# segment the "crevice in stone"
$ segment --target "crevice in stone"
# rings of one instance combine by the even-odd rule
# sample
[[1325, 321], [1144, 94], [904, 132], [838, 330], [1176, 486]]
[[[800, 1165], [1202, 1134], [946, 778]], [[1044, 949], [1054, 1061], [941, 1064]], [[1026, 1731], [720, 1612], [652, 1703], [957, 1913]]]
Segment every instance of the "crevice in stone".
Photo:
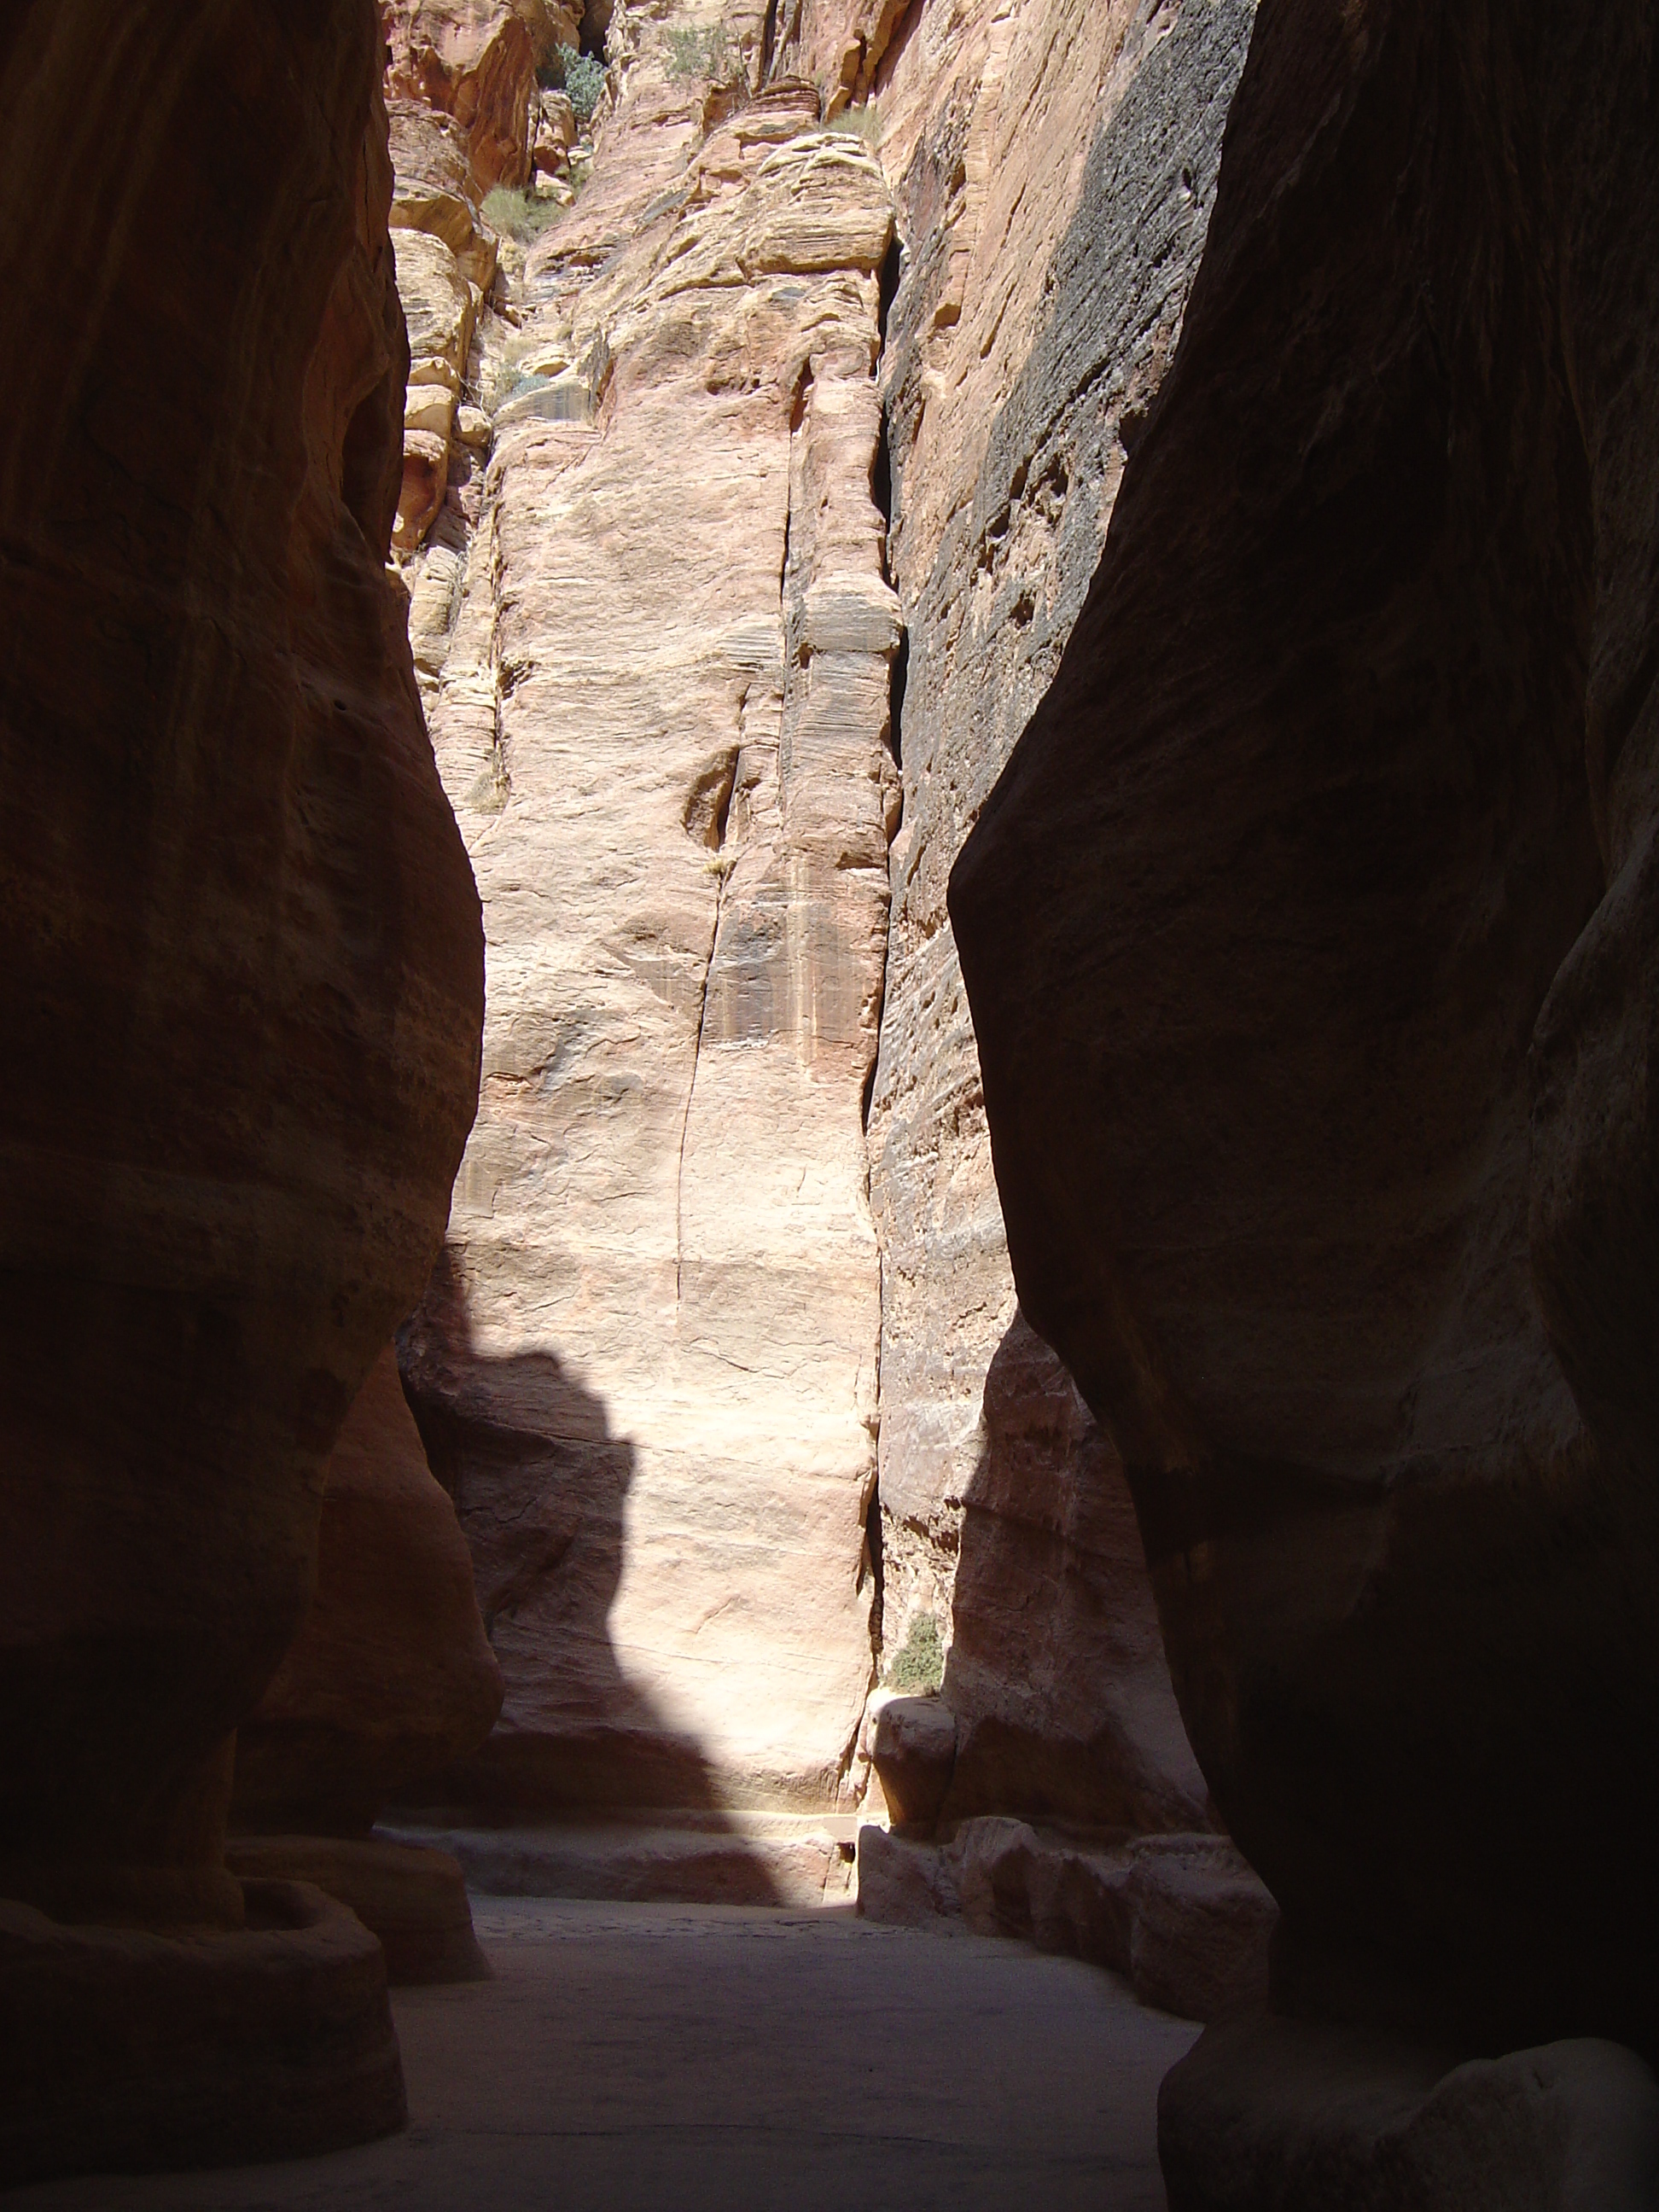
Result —
[[897, 15], [887, 35], [866, 56], [865, 77], [870, 92], [878, 98], [887, 88], [893, 70], [921, 20], [926, 0], [910, 0]]
[[907, 627], [902, 633], [891, 661], [890, 702], [888, 724], [888, 744], [895, 765], [902, 769], [902, 720], [908, 680], [910, 650], [910, 635]]
[[678, 1158], [676, 1194], [676, 1310], [680, 1306], [683, 1287], [684, 1249], [684, 1180], [687, 1140], [702, 1053], [713, 966], [717, 949], [727, 878], [726, 871], [716, 872], [714, 906], [708, 952], [703, 963], [694, 1054], [680, 1134]]
[[872, 1482], [864, 1521], [866, 1558], [872, 1585], [871, 1629], [872, 1649], [878, 1655], [883, 1645], [884, 1583], [881, 1503], [878, 1476]]
[[902, 240], [896, 228], [880, 269], [878, 323], [881, 350], [884, 354], [891, 311], [902, 282], [904, 270], [905, 250]]

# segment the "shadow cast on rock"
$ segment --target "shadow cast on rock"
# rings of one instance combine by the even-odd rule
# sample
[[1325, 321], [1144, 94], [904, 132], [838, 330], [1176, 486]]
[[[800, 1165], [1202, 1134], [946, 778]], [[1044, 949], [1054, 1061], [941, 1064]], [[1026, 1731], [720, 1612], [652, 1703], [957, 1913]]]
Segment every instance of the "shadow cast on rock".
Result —
[[987, 1372], [982, 1447], [965, 1499], [944, 1696], [958, 1722], [957, 1761], [943, 1813], [946, 1821], [998, 1813], [1056, 1820], [1121, 1835], [1213, 1829], [1216, 1816], [1181, 1723], [1129, 1490], [1110, 1438], [1089, 1413], [1062, 1363], [1017, 1312]]
[[[422, 1816], [505, 1824], [541, 1821], [687, 1826], [731, 1833], [710, 1762], [695, 1739], [675, 1729], [620, 1663], [609, 1623], [624, 1569], [626, 1504], [636, 1468], [634, 1444], [612, 1432], [608, 1408], [552, 1350], [491, 1358], [476, 1351], [452, 1252], [441, 1254], [425, 1303], [398, 1338], [404, 1386], [434, 1474], [450, 1495], [472, 1553], [480, 1610], [507, 1685], [498, 1727], [479, 1753], [452, 1767], [420, 1809]], [[757, 1861], [750, 1901], [769, 1901], [769, 1884]]]

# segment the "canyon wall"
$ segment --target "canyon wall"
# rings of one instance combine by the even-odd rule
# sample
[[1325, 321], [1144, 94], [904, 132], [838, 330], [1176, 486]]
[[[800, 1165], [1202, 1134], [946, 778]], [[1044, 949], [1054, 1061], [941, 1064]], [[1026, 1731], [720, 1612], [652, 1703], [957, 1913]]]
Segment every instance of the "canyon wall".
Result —
[[[1651, 1835], [1659, 1799], [1655, 1316], [1656, 744], [1659, 744], [1655, 131], [1659, 22], [1652, 7], [1360, 5], [1341, 12], [1291, 0], [1266, 11], [1231, 124], [1213, 232], [1178, 353], [1125, 477], [1104, 558], [1060, 671], [969, 840], [950, 892], [982, 1051], [999, 1181], [1023, 1299], [1112, 1430], [1131, 1476], [1184, 1714], [1223, 1815], [1283, 1906], [1273, 1991], [1282, 2014], [1375, 2033], [1255, 2021], [1203, 2044], [1165, 2095], [1165, 2161], [1177, 2206], [1467, 2202], [1434, 2159], [1497, 2157], [1491, 2113], [1519, 2112], [1502, 2160], [1532, 2143], [1556, 2191], [1488, 2163], [1490, 2202], [1650, 2202], [1659, 2157], [1652, 2077], [1598, 2040], [1433, 2086], [1451, 2063], [1558, 2039], [1623, 2039], [1653, 2056]], [[1560, 2149], [1576, 2126], [1646, 2159], [1644, 2184], [1568, 2187]]]
[[[0, 1245], [4, 1450], [0, 1455], [0, 1913], [4, 1918], [0, 2162], [8, 2177], [64, 2164], [319, 2147], [396, 2124], [403, 2100], [378, 1949], [321, 1896], [244, 1887], [223, 1863], [230, 1735], [277, 1667], [311, 1595], [324, 1466], [363, 1376], [427, 1279], [475, 1099], [483, 968], [477, 898], [422, 723], [400, 597], [386, 580], [407, 356], [386, 222], [392, 189], [374, 10], [362, 0], [304, 9], [42, 2], [0, 21], [5, 422], [0, 432], [0, 555], [10, 626], [0, 688], [0, 1012], [8, 1056], [0, 1127], [8, 1190]], [[234, 2012], [234, 2037], [204, 2033], [216, 2005]]]
[[[507, 1692], [501, 1726], [464, 1786], [521, 1807], [712, 1801], [832, 1806], [842, 1789], [873, 1667], [865, 1520], [873, 1481], [880, 1277], [866, 1190], [861, 1113], [879, 1012], [895, 777], [885, 745], [890, 665], [900, 633], [870, 486], [879, 440], [878, 276], [891, 236], [890, 199], [878, 165], [858, 140], [818, 133], [815, 94], [785, 83], [710, 129], [707, 76], [686, 72], [647, 19], [580, 201], [529, 255], [510, 325], [491, 319], [476, 387], [494, 400], [495, 452], [463, 557], [439, 544], [413, 583], [437, 755], [475, 859], [490, 938], [489, 1012], [480, 1118], [456, 1190], [443, 1269], [404, 1340], [404, 1369], [436, 1468], [458, 1503]], [[450, 593], [434, 637], [427, 613], [439, 574]]]
[[1206, 233], [1226, 113], [1251, 33], [1249, 0], [1171, 8], [1057, 1], [1012, 9], [957, 3], [909, 11], [872, 79], [907, 250], [884, 363], [893, 492], [890, 558], [908, 629], [901, 727], [905, 815], [890, 856], [893, 903], [881, 1052], [870, 1115], [872, 1193], [884, 1264], [880, 1490], [889, 1644], [927, 1613], [951, 1641], [945, 1690], [963, 1726], [952, 1809], [1054, 1812], [1129, 1828], [1208, 1826], [1206, 1790], [1182, 1735], [1117, 1455], [1063, 1371], [1019, 1321], [992, 1168], [974, 1036], [944, 897], [955, 854], [1057, 665], [1100, 556], [1125, 458], [1173, 346]]
[[[483, 1100], [439, 1276], [403, 1341], [404, 1371], [437, 1471], [457, 1500], [507, 1689], [501, 1726], [453, 1795], [520, 1810], [715, 1802], [850, 1809], [866, 1784], [866, 1695], [920, 1631], [938, 1639], [960, 1736], [948, 1814], [1044, 1813], [1125, 1832], [1214, 1824], [1176, 1713], [1127, 1488], [1109, 1438], [1017, 1311], [944, 888], [954, 852], [1054, 671], [1101, 550], [1122, 464], [1175, 341], [1212, 200], [1224, 119], [1251, 30], [1250, 0], [1169, 5], [933, 0], [908, 9], [618, 6], [608, 29], [609, 83], [568, 211], [533, 200], [494, 292], [479, 199], [503, 167], [471, 159], [449, 94], [393, 104], [400, 272], [416, 350], [399, 532], [428, 714], [485, 902], [491, 973]], [[391, 10], [394, 58], [413, 50], [407, 8]]]

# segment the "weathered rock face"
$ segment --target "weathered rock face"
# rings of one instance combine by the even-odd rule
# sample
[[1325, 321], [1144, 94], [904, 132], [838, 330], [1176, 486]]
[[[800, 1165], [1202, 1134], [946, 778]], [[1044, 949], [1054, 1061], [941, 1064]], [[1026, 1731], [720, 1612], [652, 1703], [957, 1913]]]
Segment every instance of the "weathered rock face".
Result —
[[963, 1500], [951, 1605], [952, 1638], [942, 1687], [959, 1724], [957, 1753], [945, 1812], [951, 1819], [1014, 1810], [1124, 1832], [1204, 1829], [1213, 1822], [1206, 1788], [1188, 1743], [1175, 1700], [1133, 1504], [1113, 1446], [1086, 1409], [1055, 1356], [1018, 1316], [992, 1360], [984, 1387], [982, 1456]]
[[[171, 1858], [177, 1805], [272, 1672], [308, 1598], [323, 1465], [368, 1363], [425, 1278], [471, 1110], [482, 984], [476, 896], [422, 725], [398, 600], [380, 570], [393, 503], [404, 348], [384, 213], [390, 194], [372, 15], [342, 0], [303, 22], [155, 7], [131, 10], [115, 35], [98, 10], [34, 8], [9, 17], [0, 53], [7, 89], [8, 420], [0, 480], [13, 629], [3, 696], [8, 1202], [4, 1235], [7, 1547], [0, 1573], [3, 1832], [15, 1856]], [[72, 356], [46, 343], [66, 266], [86, 270]], [[67, 115], [89, 135], [73, 204], [52, 187]], [[270, 94], [233, 118], [222, 89], [246, 45]], [[93, 131], [87, 85], [110, 88]]]
[[[1056, 664], [1097, 559], [1132, 428], [1162, 373], [1201, 246], [1225, 112], [1249, 33], [1249, 0], [1187, 10], [930, 3], [913, 9], [617, 9], [608, 30], [612, 75], [590, 180], [533, 252], [503, 322], [465, 284], [459, 219], [435, 143], [393, 106], [400, 218], [424, 233], [399, 259], [416, 348], [399, 544], [410, 549], [411, 629], [443, 768], [483, 882], [493, 953], [484, 1112], [458, 1194], [447, 1266], [403, 1353], [436, 1468], [458, 1499], [509, 1691], [502, 1730], [458, 1787], [526, 1806], [631, 1797], [834, 1804], [862, 1780], [854, 1742], [875, 1637], [894, 1649], [927, 1613], [951, 1643], [945, 1692], [963, 1728], [951, 1814], [1010, 1809], [1121, 1830], [1203, 1828], [1213, 1814], [1179, 1723], [1121, 1469], [1066, 1374], [1018, 1318], [944, 891], [950, 860]], [[882, 1510], [866, 1546], [878, 1414]], [[905, 818], [895, 831], [901, 706]], [[818, 112], [863, 101], [829, 134]]]
[[530, 174], [538, 115], [538, 67], [561, 45], [575, 46], [580, 33], [580, 11], [556, 0], [384, 0], [382, 16], [390, 56], [388, 92], [394, 100], [417, 102], [427, 109], [453, 117], [465, 137], [470, 166], [480, 190], [524, 185]]
[[480, 392], [495, 399], [495, 448], [475, 535], [423, 556], [413, 586], [435, 743], [480, 875], [492, 951], [483, 1112], [455, 1193], [446, 1266], [403, 1346], [428, 1448], [473, 1544], [481, 1600], [507, 1684], [501, 1724], [461, 1786], [518, 1804], [836, 1802], [873, 1673], [865, 1519], [873, 1479], [880, 1287], [860, 1120], [879, 1015], [895, 776], [885, 744], [890, 661], [900, 635], [871, 485], [879, 442], [878, 277], [892, 229], [882, 170], [857, 140], [818, 131], [816, 94], [784, 84], [707, 131], [708, 82], [682, 75], [659, 26], [612, 26], [634, 56], [583, 196], [531, 256], [516, 332], [491, 320], [477, 358]]
[[1125, 455], [1175, 341], [1213, 198], [1223, 125], [1254, 19], [1249, 0], [1170, 9], [1036, 0], [1020, 8], [927, 6], [906, 15], [873, 69], [884, 160], [896, 179], [906, 262], [890, 316], [883, 375], [890, 429], [893, 574], [908, 626], [902, 726], [905, 818], [892, 850], [893, 908], [881, 1049], [870, 1119], [872, 1198], [884, 1264], [879, 1477], [888, 1643], [900, 1643], [914, 1615], [931, 1611], [953, 1639], [945, 1690], [966, 1723], [954, 1805], [964, 1812], [1061, 1813], [1106, 1826], [1202, 1827], [1211, 1818], [1168, 1684], [1127, 1493], [1112, 1446], [1018, 1316], [992, 1169], [974, 1037], [945, 902], [946, 876], [962, 841], [1055, 669], [1100, 555]]
[[382, 1804], [477, 1749], [490, 1732], [501, 1703], [501, 1674], [484, 1637], [473, 1589], [471, 1560], [448, 1498], [432, 1477], [402, 1389], [394, 1354], [389, 1348], [374, 1364], [348, 1418], [328, 1466], [319, 1536], [317, 1593], [302, 1629], [255, 1711], [239, 1729], [234, 1816], [243, 1827], [344, 1835], [368, 1832]]
[[[297, 9], [41, 1], [0, 24], [5, 423], [0, 433], [0, 556], [9, 623], [0, 708], [0, 892], [7, 1203], [1, 1235], [0, 1889], [73, 1919], [233, 1923], [255, 1907], [222, 1865], [228, 1737], [275, 1669], [309, 1598], [324, 1465], [366, 1370], [427, 1277], [475, 1098], [483, 972], [477, 897], [422, 727], [398, 596], [386, 581], [406, 358], [386, 218], [391, 195], [374, 10], [363, 0]], [[64, 2033], [102, 1991], [126, 2095], [138, 2063], [167, 2108], [150, 2135], [173, 2156], [234, 2135], [310, 2144], [396, 2122], [402, 2095], [378, 1954], [303, 1934], [312, 1906], [269, 1899], [264, 1930], [216, 1936], [217, 1948], [51, 1932], [21, 1905], [9, 1910], [0, 2008]], [[95, 2112], [110, 2081], [90, 2057], [41, 2118], [23, 2074], [10, 2072], [0, 2133], [25, 2162], [96, 2159], [122, 2136], [58, 2124], [77, 2095]], [[217, 2072], [182, 2052], [180, 1996], [223, 1972], [246, 2017]], [[336, 2001], [329, 2036], [308, 2049], [302, 2028]]]
[[1654, 9], [1283, 5], [1264, 17], [1230, 129], [1222, 193], [1180, 351], [1120, 495], [1106, 556], [1061, 669], [959, 864], [951, 899], [981, 1040], [1000, 1186], [1023, 1301], [1114, 1431], [1134, 1488], [1185, 1717], [1223, 1814], [1285, 1908], [1279, 2000], [1313, 2011], [1425, 2021], [1496, 2048], [1588, 2031], [1654, 2045], [1648, 1960], [1659, 1942], [1647, 1846], [1659, 1808], [1659, 1528], [1653, 1318], [1659, 1291], [1651, 1045], [1659, 989], [1654, 858], [1658, 592]]

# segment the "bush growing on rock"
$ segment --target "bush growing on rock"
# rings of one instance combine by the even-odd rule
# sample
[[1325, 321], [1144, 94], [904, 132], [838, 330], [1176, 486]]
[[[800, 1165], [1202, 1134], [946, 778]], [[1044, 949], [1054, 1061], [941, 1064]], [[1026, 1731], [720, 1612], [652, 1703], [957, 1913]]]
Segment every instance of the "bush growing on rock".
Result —
[[857, 137], [872, 145], [878, 144], [880, 137], [880, 120], [876, 104], [872, 101], [866, 104], [845, 106], [829, 120], [825, 127], [833, 131]]
[[724, 27], [718, 25], [702, 29], [691, 26], [669, 27], [665, 33], [668, 74], [677, 79], [705, 77], [720, 82], [731, 72], [732, 57]]
[[893, 1688], [913, 1692], [937, 1692], [943, 1683], [944, 1652], [938, 1625], [932, 1613], [921, 1613], [913, 1620], [904, 1642], [893, 1660], [888, 1674], [888, 1683]]
[[574, 46], [560, 46], [554, 60], [544, 65], [537, 73], [543, 89], [562, 89], [568, 97], [579, 126], [585, 126], [590, 122], [605, 88], [607, 75], [604, 61], [597, 56], [582, 55]]
[[563, 210], [561, 202], [554, 198], [544, 199], [504, 187], [496, 187], [485, 197], [482, 210], [484, 220], [495, 230], [526, 245], [533, 243]]

